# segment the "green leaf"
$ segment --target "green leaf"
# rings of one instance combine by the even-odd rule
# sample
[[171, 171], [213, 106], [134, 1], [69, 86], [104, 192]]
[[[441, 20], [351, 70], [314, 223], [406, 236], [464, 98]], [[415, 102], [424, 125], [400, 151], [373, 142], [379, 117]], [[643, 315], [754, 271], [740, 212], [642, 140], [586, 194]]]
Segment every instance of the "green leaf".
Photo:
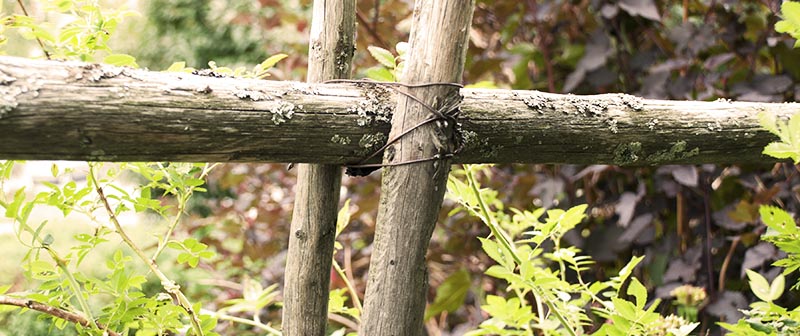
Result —
[[799, 233], [798, 232], [796, 224], [792, 216], [785, 211], [777, 207], [768, 205], [763, 205], [758, 209], [762, 220], [768, 228], [774, 230], [780, 234], [786, 234], [790, 235]]
[[350, 199], [347, 199], [344, 204], [342, 208], [338, 213], [337, 218], [336, 233], [337, 238], [341, 232], [346, 228], [350, 221], [351, 216], [349, 208], [350, 203]]
[[482, 81], [480, 81], [472, 84], [466, 85], [465, 88], [486, 89], [498, 89], [498, 88], [494, 81], [486, 80]]
[[791, 1], [784, 1], [781, 7], [781, 15], [784, 19], [775, 24], [775, 28], [777, 32], [788, 33], [797, 38], [800, 31], [800, 3]]
[[445, 311], [452, 312], [462, 306], [470, 287], [471, 281], [468, 270], [462, 268], [451, 275], [438, 287], [434, 302], [429, 306], [425, 314], [424, 320], [427, 320]]
[[627, 294], [635, 297], [636, 303], [636, 307], [639, 309], [643, 309], [645, 304], [647, 300], [647, 290], [636, 277], [632, 277], [628, 289]]
[[387, 69], [383, 67], [374, 67], [368, 68], [365, 72], [365, 76], [370, 79], [378, 81], [389, 82], [394, 82], [397, 80], [392, 72]]
[[771, 297], [773, 301], [781, 297], [786, 285], [785, 278], [783, 274], [778, 274], [770, 285], [769, 292], [769, 297]]
[[273, 55], [268, 58], [261, 63], [259, 64], [261, 69], [259, 70], [264, 71], [265, 71], [271, 68], [280, 61], [284, 59], [289, 56], [286, 54], [281, 53], [279, 54]]
[[168, 69], [164, 70], [167, 72], [180, 72], [185, 68], [186, 62], [182, 61], [180, 62], [175, 62], [170, 65]]
[[612, 286], [615, 290], [619, 291], [622, 283], [624, 283], [631, 274], [633, 270], [644, 258], [644, 256], [634, 256], [619, 272], [619, 276], [612, 278], [613, 283]]
[[13, 286], [10, 284], [8, 285], [0, 286], [0, 295], [4, 294]]
[[181, 250], [181, 251], [185, 250], [185, 248], [182, 243], [172, 240], [167, 243], [167, 247], [177, 250]]
[[747, 269], [746, 272], [748, 277], [751, 290], [757, 297], [763, 301], [768, 302], [772, 302], [775, 298], [772, 296], [771, 287], [765, 278], [757, 272]]
[[757, 115], [760, 125], [766, 129], [766, 130], [775, 135], [780, 135], [780, 131], [776, 126], [777, 121], [774, 114], [762, 112]]
[[614, 305], [615, 313], [619, 314], [619, 315], [627, 320], [637, 320], [637, 309], [632, 303], [627, 301], [620, 298], [611, 298]]
[[586, 203], [581, 205], [575, 206], [566, 211], [560, 219], [558, 224], [561, 226], [562, 234], [574, 228], [578, 224], [582, 221], [585, 216], [585, 212], [588, 206]]
[[780, 142], [773, 142], [769, 144], [764, 148], [763, 153], [778, 158], [791, 158], [796, 164], [800, 163], [800, 115], [794, 114], [788, 122], [779, 121], [775, 116], [761, 112], [758, 117], [761, 125], [763, 127], [780, 138]]
[[389, 69], [393, 69], [397, 66], [394, 55], [389, 51], [385, 49], [375, 46], [370, 46], [367, 48], [372, 57], [374, 58], [381, 64]]
[[105, 63], [117, 66], [127, 66], [136, 68], [139, 64], [136, 64], [136, 59], [132, 56], [125, 54], [112, 54], [105, 57], [103, 61]]

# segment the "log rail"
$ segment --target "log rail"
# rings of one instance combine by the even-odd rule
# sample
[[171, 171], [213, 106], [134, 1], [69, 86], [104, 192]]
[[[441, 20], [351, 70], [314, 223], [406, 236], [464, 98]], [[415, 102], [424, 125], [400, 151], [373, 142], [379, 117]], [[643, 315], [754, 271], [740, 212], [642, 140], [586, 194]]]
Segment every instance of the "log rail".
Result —
[[[355, 163], [379, 149], [388, 136], [396, 93], [380, 84], [311, 84], [158, 72], [76, 62], [43, 61], [0, 56], [0, 158], [31, 160], [145, 161], [245, 162], [293, 162], [335, 164]], [[452, 158], [454, 163], [555, 163], [641, 165], [719, 163], [754, 163], [769, 160], [760, 150], [775, 137], [760, 129], [756, 115], [762, 111], [786, 117], [800, 111], [800, 103], [758, 103], [726, 101], [702, 102], [653, 100], [622, 94], [579, 96], [528, 91], [463, 89], [460, 119], [465, 147]]]

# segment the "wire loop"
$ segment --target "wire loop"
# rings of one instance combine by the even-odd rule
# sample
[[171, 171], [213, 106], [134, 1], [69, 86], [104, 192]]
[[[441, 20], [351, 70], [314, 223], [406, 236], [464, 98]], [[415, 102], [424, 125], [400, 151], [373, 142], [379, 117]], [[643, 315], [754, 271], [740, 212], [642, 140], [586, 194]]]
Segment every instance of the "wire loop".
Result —
[[365, 176], [382, 167], [394, 166], [438, 160], [449, 159], [460, 150], [460, 146], [450, 153], [440, 153], [428, 158], [417, 159], [394, 163], [364, 164], [368, 161], [384, 151], [391, 145], [406, 135], [426, 124], [436, 121], [441, 131], [449, 125], [458, 126], [457, 119], [460, 103], [462, 99], [458, 90], [453, 91], [443, 99], [438, 108], [426, 103], [413, 94], [400, 88], [416, 88], [436, 86], [447, 86], [462, 89], [463, 84], [447, 82], [436, 82], [413, 84], [408, 84], [393, 82], [383, 82], [366, 79], [333, 79], [322, 83], [346, 83], [376, 85], [388, 88], [418, 103], [430, 112], [432, 116], [405, 130], [395, 137], [387, 141], [383, 146], [355, 164], [346, 164], [346, 174], [352, 176]]

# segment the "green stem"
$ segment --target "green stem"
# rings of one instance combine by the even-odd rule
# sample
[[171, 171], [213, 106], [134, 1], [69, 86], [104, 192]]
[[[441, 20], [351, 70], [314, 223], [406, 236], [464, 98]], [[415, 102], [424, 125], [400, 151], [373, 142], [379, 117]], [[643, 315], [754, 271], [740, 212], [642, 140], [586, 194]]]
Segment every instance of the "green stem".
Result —
[[97, 182], [94, 171], [94, 165], [90, 163], [89, 170], [89, 175], [90, 181], [95, 187], [96, 191], [108, 214], [111, 221], [117, 232], [123, 240], [160, 280], [163, 288], [177, 301], [178, 305], [186, 311], [190, 318], [191, 323], [196, 335], [200, 336], [204, 335], [197, 312], [192, 309], [191, 303], [180, 289], [180, 286], [171, 281], [158, 267], [154, 260], [147, 257], [143, 251], [132, 240], [123, 229], [109, 203], [104, 193], [102, 188]]
[[[194, 191], [190, 188], [179, 197], [178, 212], [170, 224], [166, 233], [164, 234], [163, 239], [160, 239], [156, 250], [151, 259], [155, 261], [165, 248], [168, 242], [179, 222], [186, 208], [186, 204]], [[206, 163], [199, 177], [200, 179], [204, 179], [212, 169], [218, 165], [217, 163], [210, 165]], [[162, 169], [164, 169], [163, 165], [159, 164]]]
[[498, 224], [494, 222], [494, 218], [490, 213], [480, 192], [480, 190], [476, 180], [469, 166], [470, 165], [463, 165], [468, 183], [478, 202], [479, 207], [486, 223], [490, 230], [491, 234], [499, 240], [501, 244], [510, 254], [517, 264], [522, 264], [522, 261], [517, 254], [515, 249], [506, 234]]
[[[344, 281], [347, 288], [350, 293], [353, 300], [354, 306], [360, 313], [362, 310], [362, 306], [360, 300], [356, 291], [348, 279], [348, 278], [339, 264], [333, 259], [333, 266], [340, 278]], [[360, 322], [360, 319], [357, 320]]]
[[173, 232], [180, 220], [185, 209], [186, 204], [188, 199], [191, 193], [190, 191], [188, 195], [182, 195], [182, 196], [179, 200], [178, 211], [173, 220], [168, 227], [167, 231], [164, 235], [162, 239], [159, 239], [158, 246], [151, 259], [155, 261], [165, 248]]
[[[74, 296], [86, 317], [90, 325], [94, 329], [99, 330], [99, 329], [95, 322], [88, 304], [82, 294], [81, 288], [76, 279], [68, 269], [65, 261], [52, 250], [48, 246], [42, 245], [43, 247], [56, 262], [57, 266], [61, 269], [65, 276], [68, 280]], [[40, 239], [39, 244], [43, 243]]]

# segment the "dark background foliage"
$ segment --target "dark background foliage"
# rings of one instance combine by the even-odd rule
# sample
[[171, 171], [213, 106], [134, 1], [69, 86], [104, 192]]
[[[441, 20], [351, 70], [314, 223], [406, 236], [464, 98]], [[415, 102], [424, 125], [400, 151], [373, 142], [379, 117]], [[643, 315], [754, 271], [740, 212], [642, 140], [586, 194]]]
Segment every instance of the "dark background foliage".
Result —
[[[477, 1], [464, 82], [492, 81], [497, 87], [582, 94], [624, 92], [660, 99], [695, 100], [726, 99], [769, 102], [796, 101], [800, 96], [800, 50], [792, 49], [793, 39], [773, 32], [781, 0], [639, 0]], [[607, 279], [633, 255], [648, 256], [635, 273], [657, 297], [668, 298], [670, 289], [685, 283], [705, 288], [709, 297], [700, 314], [701, 328], [719, 334], [715, 321], [735, 321], [753, 297], [744, 278], [744, 268], [755, 269], [771, 279], [780, 271], [769, 264], [780, 254], [772, 245], [758, 241], [765, 229], [756, 212], [760, 204], [777, 204], [796, 214], [798, 209], [798, 170], [790, 164], [765, 164], [761, 166], [676, 166], [625, 168], [601, 165], [497, 165], [485, 183], [499, 190], [507, 206], [563, 208], [588, 202], [589, 219], [566, 239], [598, 261], [588, 278]], [[278, 65], [273, 79], [304, 80], [310, 0], [292, 1], [269, 0], [221, 2], [217, 1], [151, 0], [147, 13], [146, 44], [128, 52], [151, 69], [164, 69], [173, 61], [186, 60], [190, 66], [202, 67], [211, 59], [221, 65], [252, 64], [281, 51], [291, 56]], [[294, 173], [284, 165], [228, 164], [212, 173], [208, 193], [199, 197], [184, 228], [222, 254], [217, 263], [202, 266], [234, 282], [245, 276], [262, 279], [264, 284], [281, 283], [293, 200]], [[471, 274], [471, 290], [462, 308], [426, 323], [430, 334], [456, 334], [475, 327], [482, 319], [480, 295], [502, 290], [502, 284], [481, 275], [490, 263], [475, 238], [488, 236], [488, 228], [462, 213], [447, 217], [453, 205], [446, 202], [429, 251], [431, 298], [447, 276], [462, 268]], [[335, 258], [352, 269], [363, 294], [379, 195], [379, 172], [365, 178], [343, 178], [342, 200], [350, 198], [353, 222], [340, 238], [347, 248]], [[412, 4], [410, 0], [358, 1], [358, 35], [355, 65], [357, 77], [375, 63], [365, 49], [372, 44], [394, 51], [394, 44], [407, 39]], [[217, 289], [203, 294], [221, 301], [240, 293]], [[794, 308], [800, 300], [792, 291], [781, 303]], [[279, 310], [265, 312], [265, 319], [278, 319]], [[333, 274], [332, 287], [343, 287], [342, 281]], [[660, 309], [667, 311], [675, 309], [666, 301]]]

